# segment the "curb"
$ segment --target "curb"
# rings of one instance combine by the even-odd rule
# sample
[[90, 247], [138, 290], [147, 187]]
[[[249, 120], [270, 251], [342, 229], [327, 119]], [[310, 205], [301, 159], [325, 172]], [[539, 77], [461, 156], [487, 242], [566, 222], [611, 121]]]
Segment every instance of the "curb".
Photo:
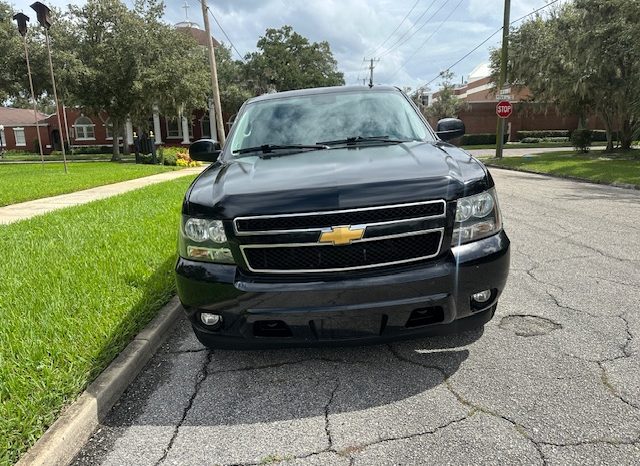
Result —
[[640, 190], [640, 186], [632, 184], [612, 182], [612, 183], [594, 180], [589, 180], [569, 175], [560, 175], [545, 173], [514, 167], [507, 167], [485, 162], [481, 162], [487, 167], [510, 171], [534, 174], [551, 178], [561, 179], [603, 186], [607, 186], [631, 190]]
[[86, 443], [104, 417], [117, 401], [128, 386], [133, 381], [162, 344], [172, 326], [177, 322], [182, 310], [178, 300], [175, 296], [158, 314], [86, 389], [74, 403], [67, 407], [36, 443], [18, 462], [15, 466], [40, 465], [67, 465]]

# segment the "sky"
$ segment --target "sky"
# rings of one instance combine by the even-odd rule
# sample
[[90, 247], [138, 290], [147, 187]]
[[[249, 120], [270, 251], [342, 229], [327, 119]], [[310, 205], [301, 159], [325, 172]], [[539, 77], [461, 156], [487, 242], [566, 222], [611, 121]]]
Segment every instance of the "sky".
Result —
[[[210, 8], [241, 55], [255, 50], [256, 42], [267, 28], [288, 25], [312, 41], [328, 41], [347, 84], [362, 83], [362, 78], [368, 78], [367, 60], [375, 58], [374, 83], [395, 85], [415, 89], [436, 78], [441, 71], [446, 69], [502, 26], [504, 0], [208, 0]], [[188, 19], [202, 25], [202, 13], [199, 0], [165, 0], [166, 7], [165, 20], [173, 24]], [[501, 34], [496, 35], [452, 70], [458, 82], [466, 78], [476, 66], [488, 60], [490, 48], [500, 46]], [[551, 0], [511, 0], [511, 20], [517, 19], [546, 4]], [[33, 0], [9, 0], [16, 10], [33, 13], [29, 6]], [[62, 7], [69, 3], [82, 4], [83, 0], [44, 0], [44, 4]], [[222, 42], [229, 43], [215, 23], [211, 21], [213, 35]], [[437, 78], [429, 87], [437, 89]], [[185, 1], [189, 7], [185, 13]]]

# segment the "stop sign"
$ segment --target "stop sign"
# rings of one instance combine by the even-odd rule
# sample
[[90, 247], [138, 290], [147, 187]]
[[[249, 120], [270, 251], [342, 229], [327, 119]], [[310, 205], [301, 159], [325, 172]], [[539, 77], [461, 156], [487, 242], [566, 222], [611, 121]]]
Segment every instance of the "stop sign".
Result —
[[512, 115], [513, 110], [513, 106], [512, 105], [509, 101], [504, 100], [499, 102], [498, 103], [496, 107], [496, 113], [499, 117], [505, 119]]

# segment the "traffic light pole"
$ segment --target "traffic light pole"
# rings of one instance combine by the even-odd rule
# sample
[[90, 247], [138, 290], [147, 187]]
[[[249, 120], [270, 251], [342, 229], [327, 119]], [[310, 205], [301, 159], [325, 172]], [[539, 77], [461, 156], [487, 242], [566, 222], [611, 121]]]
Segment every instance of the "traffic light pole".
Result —
[[[508, 52], [509, 27], [510, 25], [510, 6], [511, 0], [505, 0], [504, 7], [504, 13], [501, 57], [500, 66], [500, 74], [497, 89], [500, 94], [505, 84], [507, 76]], [[501, 118], [498, 118], [496, 136], [496, 158], [503, 158], [503, 145], [504, 137], [505, 119]]]

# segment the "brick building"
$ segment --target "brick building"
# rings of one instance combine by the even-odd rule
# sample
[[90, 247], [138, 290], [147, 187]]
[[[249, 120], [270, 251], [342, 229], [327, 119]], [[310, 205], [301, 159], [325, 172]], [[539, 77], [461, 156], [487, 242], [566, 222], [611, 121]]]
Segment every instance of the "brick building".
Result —
[[39, 151], [37, 144], [37, 130], [40, 129], [44, 145], [47, 133], [46, 124], [41, 121], [47, 117], [39, 112], [35, 117], [33, 109], [24, 109], [0, 107], [0, 145], [3, 150], [14, 149], [29, 151]]
[[[483, 63], [475, 68], [468, 77], [468, 81], [456, 86], [454, 93], [468, 104], [466, 108], [457, 115], [465, 124], [467, 134], [495, 133], [497, 120], [495, 109], [498, 100], [491, 79], [491, 70], [488, 63]], [[528, 88], [517, 89], [512, 87], [510, 98], [514, 108], [512, 116], [507, 119], [506, 131], [509, 135], [509, 140], [517, 140], [517, 131], [548, 130], [575, 130], [578, 125], [578, 117], [574, 115], [565, 115], [559, 112], [556, 108], [527, 101], [531, 98]], [[604, 129], [604, 124], [596, 117], [587, 118], [587, 128], [592, 129]], [[427, 96], [429, 106], [438, 99], [438, 91]]]

